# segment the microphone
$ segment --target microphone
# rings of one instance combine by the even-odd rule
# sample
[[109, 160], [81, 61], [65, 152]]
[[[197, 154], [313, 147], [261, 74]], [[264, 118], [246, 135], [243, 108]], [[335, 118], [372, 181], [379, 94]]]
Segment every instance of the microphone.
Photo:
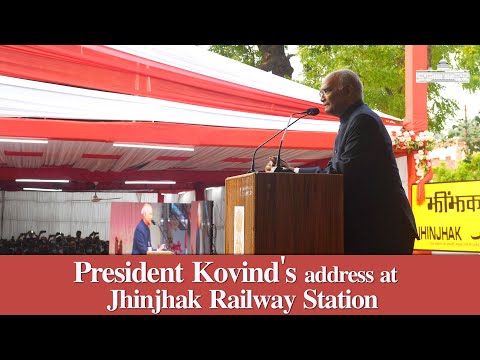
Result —
[[[280, 130], [261, 144], [256, 148], [254, 152], [252, 157], [251, 168], [247, 173], [256, 173], [255, 166], [255, 157], [258, 150], [281, 133], [284, 132], [280, 145], [280, 148], [287, 129], [289, 127], [302, 118], [308, 115], [310, 115], [314, 116], [319, 114], [320, 110], [317, 108], [310, 108], [303, 112], [295, 113], [294, 113], [290, 115], [288, 122], [286, 127]], [[293, 115], [297, 115], [299, 114], [303, 114], [305, 115], [301, 116], [290, 123], [290, 121]], [[278, 156], [277, 164], [279, 164], [279, 162], [280, 158]], [[280, 154], [280, 150], [279, 148], [279, 152]]]
[[[284, 128], [284, 132], [280, 141], [277, 157], [277, 161], [275, 165], [276, 167], [274, 171], [275, 172], [291, 172], [291, 170], [284, 168], [280, 167], [280, 155], [283, 142], [285, 136], [288, 128], [289, 126], [294, 124], [295, 122], [308, 115], [310, 115], [314, 116], [319, 114], [320, 110], [317, 108], [310, 108], [305, 111], [301, 113], [297, 113], [300, 114], [304, 114], [304, 115], [298, 118], [291, 124], [287, 124], [287, 127]], [[289, 123], [291, 118], [290, 116]], [[296, 114], [291, 114], [294, 115]]]
[[321, 111], [317, 108], [310, 108], [305, 111], [300, 113], [296, 113], [292, 115], [299, 114], [305, 114], [309, 115], [314, 116], [318, 115], [320, 112]]
[[[160, 224], [156, 223], [157, 222], [152, 219], [151, 222], [151, 224], [156, 225], [160, 228], [161, 232], [162, 230]], [[169, 250], [166, 248], [165, 246], [165, 249], [163, 250]], [[166, 247], [168, 245], [165, 244]]]

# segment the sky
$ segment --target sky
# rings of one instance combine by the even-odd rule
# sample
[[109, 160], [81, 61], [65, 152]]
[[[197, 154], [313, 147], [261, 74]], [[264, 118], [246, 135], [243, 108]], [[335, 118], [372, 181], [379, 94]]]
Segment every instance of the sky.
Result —
[[457, 113], [457, 119], [465, 119], [465, 106], [468, 121], [472, 119], [480, 113], [480, 92], [471, 93], [467, 91], [463, 90], [460, 83], [445, 83], [445, 88], [442, 92], [442, 96], [448, 98], [452, 98], [457, 100], [460, 109]]

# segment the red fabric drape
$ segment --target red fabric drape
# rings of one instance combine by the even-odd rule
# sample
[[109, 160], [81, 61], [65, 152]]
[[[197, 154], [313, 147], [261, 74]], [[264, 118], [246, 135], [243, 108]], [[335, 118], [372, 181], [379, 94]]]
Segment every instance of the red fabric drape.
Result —
[[414, 155], [418, 153], [418, 151], [411, 151], [407, 156], [408, 175], [409, 193], [409, 199], [412, 203], [412, 196], [411, 192], [412, 187], [411, 185], [417, 183], [417, 186], [416, 200], [419, 205], [423, 203], [425, 199], [425, 184], [432, 180], [433, 176], [433, 172], [431, 167], [425, 176], [417, 182], [417, 179]]
[[[0, 75], [52, 83], [154, 98], [195, 105], [230, 110], [280, 116], [298, 112], [312, 107], [325, 108], [320, 102], [312, 102], [257, 89], [204, 75], [129, 54], [100, 45], [0, 45]], [[328, 115], [323, 112], [322, 117], [326, 120], [338, 121], [335, 116]]]
[[414, 155], [417, 151], [413, 151], [407, 154], [408, 179], [408, 187], [409, 191], [408, 196], [411, 204], [412, 202], [412, 184], [416, 184], [416, 172]]
[[[262, 90], [205, 75], [119, 51], [102, 45], [0, 45], [0, 75], [52, 83], [154, 98], [195, 105], [237, 111], [279, 116], [300, 112], [312, 107], [318, 107], [321, 111], [323, 120], [339, 121], [337, 117], [326, 114], [320, 100], [313, 102], [282, 95], [271, 91]], [[386, 124], [392, 123], [393, 118], [381, 116]]]
[[[418, 133], [428, 129], [427, 114], [427, 97], [428, 83], [416, 83], [416, 70], [427, 70], [427, 45], [405, 45], [405, 101], [406, 113], [403, 126], [407, 130], [412, 130]], [[416, 174], [414, 154], [417, 152], [412, 152], [407, 155], [408, 169], [408, 179], [409, 197], [411, 202], [411, 193], [412, 185], [416, 183]], [[418, 195], [424, 194], [424, 182], [417, 187], [417, 203], [419, 199]]]
[[[198, 146], [210, 146], [249, 147], [254, 148], [277, 132], [277, 130], [234, 127], [224, 127], [175, 123], [151, 122], [132, 122], [112, 121], [100, 122], [57, 120], [48, 119], [8, 118], [0, 117], [0, 134], [5, 137], [26, 137], [68, 140], [74, 140], [114, 142], [130, 142], [162, 144], [178, 144]], [[314, 149], [332, 149], [336, 134], [335, 132], [289, 131], [288, 140], [283, 144], [283, 148]], [[278, 148], [279, 137], [265, 145], [265, 148]]]
[[425, 184], [432, 180], [433, 176], [433, 172], [431, 167], [427, 174], [418, 182], [416, 198], [417, 198], [417, 204], [421, 205], [425, 200]]

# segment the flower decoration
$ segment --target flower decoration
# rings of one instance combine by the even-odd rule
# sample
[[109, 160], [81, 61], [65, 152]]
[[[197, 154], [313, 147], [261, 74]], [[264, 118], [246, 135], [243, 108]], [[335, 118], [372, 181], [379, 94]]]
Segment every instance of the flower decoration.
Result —
[[423, 178], [425, 177], [430, 170], [432, 164], [429, 153], [434, 148], [435, 144], [434, 134], [429, 131], [424, 131], [417, 134], [413, 131], [406, 131], [402, 129], [399, 131], [392, 131], [390, 135], [393, 147], [398, 150], [406, 150], [409, 154], [412, 150], [417, 152], [414, 154], [417, 183]]
[[424, 150], [429, 151], [433, 150], [435, 144], [434, 137], [433, 133], [429, 131], [424, 131], [417, 134], [413, 131], [392, 131], [390, 135], [392, 142], [393, 146], [398, 150], [405, 150], [409, 153], [413, 150]]
[[417, 183], [428, 173], [430, 169], [432, 164], [431, 161], [428, 151], [421, 150], [417, 150], [419, 151], [415, 154], [414, 154]]

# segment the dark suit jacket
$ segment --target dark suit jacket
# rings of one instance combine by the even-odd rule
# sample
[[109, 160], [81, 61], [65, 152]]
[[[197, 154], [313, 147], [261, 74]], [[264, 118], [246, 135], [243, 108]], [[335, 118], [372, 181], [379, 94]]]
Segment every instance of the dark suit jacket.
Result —
[[148, 248], [151, 244], [150, 229], [143, 220], [140, 220], [136, 227], [134, 234], [133, 244], [132, 249], [132, 255], [142, 255], [147, 254]]
[[412, 254], [415, 238], [418, 238], [414, 216], [409, 202], [401, 182], [390, 137], [380, 117], [361, 101], [350, 107], [340, 119], [340, 126], [335, 142], [333, 156], [325, 169], [318, 167], [300, 169], [299, 173], [336, 173], [344, 175], [344, 244], [345, 254]]

